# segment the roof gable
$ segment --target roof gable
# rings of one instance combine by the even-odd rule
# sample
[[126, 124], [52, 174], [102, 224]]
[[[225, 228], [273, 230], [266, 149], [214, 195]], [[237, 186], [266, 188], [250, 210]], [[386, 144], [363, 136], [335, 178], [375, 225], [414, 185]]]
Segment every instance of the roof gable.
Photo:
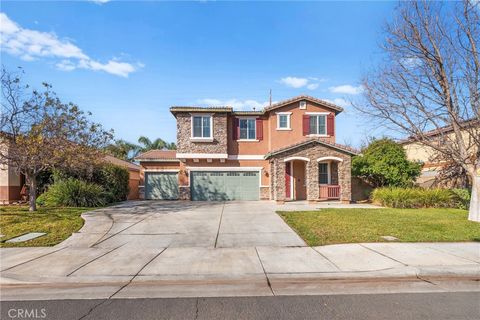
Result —
[[281, 154], [285, 152], [291, 151], [309, 144], [319, 144], [351, 155], [358, 155], [359, 153], [355, 150], [349, 147], [340, 144], [332, 143], [327, 142], [319, 139], [308, 139], [301, 142], [282, 148], [272, 151], [265, 155], [265, 160], [273, 156]]
[[170, 108], [170, 112], [175, 115], [176, 113], [189, 112], [227, 113], [232, 113], [238, 115], [261, 115], [269, 111], [277, 109], [293, 103], [298, 102], [304, 100], [312, 102], [320, 105], [325, 108], [329, 109], [333, 111], [337, 114], [343, 111], [343, 108], [330, 102], [310, 96], [306, 95], [301, 95], [285, 100], [281, 101], [264, 108], [264, 109], [256, 111], [257, 110], [243, 111], [236, 111], [230, 106], [213, 106], [209, 107], [187, 106], [173, 106]]
[[343, 111], [343, 108], [327, 101], [316, 98], [306, 95], [302, 95], [294, 97], [293, 98], [281, 101], [270, 106], [265, 108], [264, 110], [265, 112], [274, 110], [285, 106], [293, 103], [305, 100], [308, 101], [318, 104], [324, 107], [332, 110], [337, 114]]

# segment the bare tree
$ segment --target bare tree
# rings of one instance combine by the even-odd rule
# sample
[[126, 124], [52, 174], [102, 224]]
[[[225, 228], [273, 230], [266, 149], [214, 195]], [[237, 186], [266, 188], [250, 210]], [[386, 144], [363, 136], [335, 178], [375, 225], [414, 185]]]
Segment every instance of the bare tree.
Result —
[[81, 169], [101, 161], [102, 155], [99, 149], [103, 147], [112, 139], [112, 133], [104, 131], [100, 125], [89, 121], [86, 114], [73, 103], [63, 104], [48, 84], [43, 84], [44, 92], [30, 91], [29, 87], [21, 83], [21, 73], [13, 73], [6, 71], [3, 67], [1, 77], [2, 100], [1, 104], [2, 110], [0, 121], [1, 142], [0, 153], [0, 164], [14, 167], [17, 172], [25, 175], [29, 188], [29, 201], [30, 211], [36, 211], [37, 179], [39, 174], [49, 169], [56, 168]]
[[[401, 2], [396, 9], [396, 15], [393, 21], [387, 23], [385, 30], [386, 37], [381, 47], [386, 57], [378, 68], [374, 69], [363, 78], [362, 83], [364, 87], [364, 101], [356, 102], [354, 106], [379, 125], [409, 138], [414, 142], [434, 151], [446, 161], [454, 163], [463, 168], [471, 180], [472, 186], [472, 197], [469, 216], [469, 220], [480, 221], [479, 193], [480, 147], [480, 59], [479, 55], [480, 35], [480, 10], [478, 1], [466, 0], [460, 3], [447, 3], [423, 1], [417, 2]], [[426, 134], [430, 130], [436, 130], [437, 135]]]

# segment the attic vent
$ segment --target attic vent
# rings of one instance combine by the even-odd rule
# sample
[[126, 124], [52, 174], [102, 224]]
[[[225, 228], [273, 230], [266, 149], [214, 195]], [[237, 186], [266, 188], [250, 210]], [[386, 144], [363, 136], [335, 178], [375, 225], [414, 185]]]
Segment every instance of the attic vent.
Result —
[[306, 109], [306, 101], [300, 101], [300, 109], [302, 110]]

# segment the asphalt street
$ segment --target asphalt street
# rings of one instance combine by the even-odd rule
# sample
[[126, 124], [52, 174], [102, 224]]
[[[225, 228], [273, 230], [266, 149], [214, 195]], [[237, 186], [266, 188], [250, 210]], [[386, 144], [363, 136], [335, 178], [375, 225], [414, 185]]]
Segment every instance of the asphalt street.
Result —
[[111, 320], [127, 319], [131, 320], [166, 319], [327, 319], [387, 319], [391, 320], [410, 319], [455, 319], [480, 319], [480, 292], [457, 292], [455, 293], [417, 293], [305, 296], [210, 298], [131, 299], [21, 301], [1, 302], [1, 319], [102, 319]]

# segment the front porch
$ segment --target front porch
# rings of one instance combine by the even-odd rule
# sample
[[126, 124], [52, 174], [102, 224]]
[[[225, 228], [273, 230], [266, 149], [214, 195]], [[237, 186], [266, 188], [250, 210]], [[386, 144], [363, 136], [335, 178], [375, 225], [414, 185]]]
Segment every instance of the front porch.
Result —
[[354, 153], [352, 151], [344, 150], [325, 142], [317, 140], [310, 140], [286, 150], [270, 154], [271, 168], [272, 177], [271, 181], [272, 199], [281, 203], [286, 201], [307, 200], [311, 202], [333, 200], [339, 200], [344, 203], [351, 203], [351, 157]]
[[[283, 160], [285, 163], [285, 200], [290, 201], [307, 200], [307, 167], [311, 159], [299, 157], [291, 157]], [[325, 158], [323, 159], [317, 159], [318, 167], [318, 181], [319, 195], [318, 200], [322, 201], [327, 200], [340, 200], [340, 186], [338, 183], [338, 163], [344, 160], [337, 158]]]

